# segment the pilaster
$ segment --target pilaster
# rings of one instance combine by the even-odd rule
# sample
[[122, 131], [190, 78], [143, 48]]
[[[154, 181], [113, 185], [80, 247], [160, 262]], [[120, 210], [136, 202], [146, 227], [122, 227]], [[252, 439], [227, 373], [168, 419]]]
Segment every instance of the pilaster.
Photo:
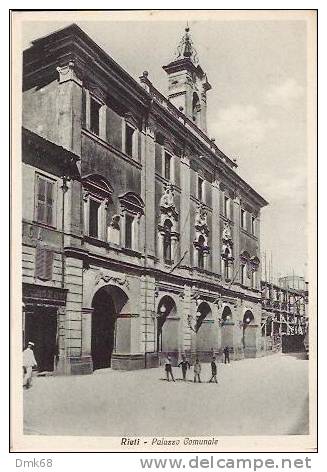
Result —
[[70, 61], [68, 64], [61, 67], [57, 67], [57, 71], [59, 75], [59, 83], [58, 98], [57, 102], [58, 106], [58, 123], [59, 139], [60, 145], [76, 154], [76, 155], [81, 156], [81, 139], [82, 113], [82, 82], [77, 75], [74, 62]]
[[183, 265], [190, 266], [191, 261], [190, 248], [191, 244], [190, 237], [190, 161], [188, 156], [184, 156], [181, 158], [180, 177], [181, 184], [180, 221], [180, 237], [181, 257], [185, 254], [183, 261]]
[[221, 239], [220, 234], [220, 196], [219, 183], [217, 180], [212, 183], [212, 210], [213, 208], [212, 217], [212, 271], [215, 273], [220, 274], [221, 270], [221, 250], [220, 243]]
[[[155, 208], [155, 142], [154, 129], [151, 125], [147, 125], [145, 132], [140, 133], [141, 139], [141, 161], [142, 165], [141, 186], [141, 196], [145, 204], [145, 215], [144, 222], [141, 229], [141, 241], [146, 242], [147, 251], [149, 255], [154, 256], [155, 254], [155, 226], [154, 222], [156, 221]], [[152, 181], [152, 185], [148, 183]]]
[[140, 293], [141, 301], [140, 305], [141, 309], [140, 312], [141, 316], [140, 331], [141, 329], [140, 338], [140, 352], [145, 356], [144, 363], [144, 367], [152, 367], [152, 358], [155, 357], [156, 351], [156, 328], [155, 305], [155, 279], [148, 275], [143, 275], [141, 278], [141, 288]]
[[236, 194], [233, 201], [233, 218], [234, 226], [233, 233], [234, 255], [234, 272], [233, 277], [235, 282], [240, 282], [240, 272], [239, 268], [240, 262], [240, 195]]

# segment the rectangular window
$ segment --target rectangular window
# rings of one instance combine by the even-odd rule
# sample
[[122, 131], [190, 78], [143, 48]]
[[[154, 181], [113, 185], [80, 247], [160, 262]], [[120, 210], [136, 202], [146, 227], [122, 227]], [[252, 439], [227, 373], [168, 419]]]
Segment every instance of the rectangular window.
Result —
[[228, 219], [230, 216], [230, 211], [229, 213], [230, 207], [229, 209], [230, 205], [230, 199], [226, 196], [224, 196], [224, 214]]
[[53, 255], [54, 255], [53, 251], [47, 249], [43, 247], [36, 247], [35, 266], [35, 277], [44, 281], [52, 279], [53, 265]]
[[204, 182], [202, 178], [198, 177], [198, 194], [197, 196], [200, 201], [204, 200], [203, 199], [203, 188]]
[[229, 280], [229, 265], [228, 260], [224, 259], [224, 277], [225, 279]]
[[245, 210], [241, 208], [241, 227], [244, 229], [246, 229], [246, 212]]
[[253, 215], [251, 218], [251, 232], [254, 236], [256, 233], [256, 227], [255, 229], [256, 223], [256, 219]]
[[133, 222], [134, 218], [130, 215], [126, 214], [125, 219], [125, 247], [131, 249], [132, 249], [133, 243]]
[[241, 264], [241, 283], [242, 285], [246, 285], [246, 264]]
[[[251, 272], [251, 287], [255, 289], [256, 287], [256, 273], [253, 269]], [[280, 297], [276, 298], [279, 299], [279, 298]]]
[[165, 153], [164, 156], [164, 175], [165, 179], [170, 180], [171, 180], [171, 155], [167, 153]]
[[204, 255], [202, 251], [200, 249], [198, 252], [198, 266], [200, 269], [204, 269]]
[[99, 236], [99, 217], [100, 203], [95, 200], [91, 199], [90, 198], [89, 205], [89, 236], [96, 238], [100, 237]]
[[99, 126], [100, 116], [99, 116], [101, 105], [100, 103], [91, 97], [90, 100], [90, 129], [94, 134], [99, 135]]
[[125, 153], [131, 157], [133, 157], [133, 136], [135, 131], [134, 128], [126, 124], [125, 143]]
[[53, 203], [54, 186], [54, 182], [50, 181], [50, 180], [40, 176], [37, 176], [36, 202], [36, 221], [40, 223], [46, 224], [52, 226], [53, 224], [53, 209], [54, 201]]

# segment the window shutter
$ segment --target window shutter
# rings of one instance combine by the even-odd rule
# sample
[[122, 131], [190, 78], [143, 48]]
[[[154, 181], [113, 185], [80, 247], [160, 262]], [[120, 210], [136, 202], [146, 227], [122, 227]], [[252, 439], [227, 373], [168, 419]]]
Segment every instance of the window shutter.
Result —
[[53, 225], [53, 199], [54, 183], [42, 177], [38, 176], [37, 180], [36, 211], [36, 220], [41, 223], [44, 223], [49, 225]]
[[36, 247], [35, 270], [35, 277], [44, 280], [52, 280], [53, 264], [53, 251], [47, 249], [43, 247]]
[[46, 181], [38, 176], [37, 185], [37, 221], [40, 222], [44, 222], [45, 218], [46, 210]]
[[48, 181], [46, 183], [46, 211], [46, 223], [50, 225], [54, 224], [53, 223], [53, 183]]

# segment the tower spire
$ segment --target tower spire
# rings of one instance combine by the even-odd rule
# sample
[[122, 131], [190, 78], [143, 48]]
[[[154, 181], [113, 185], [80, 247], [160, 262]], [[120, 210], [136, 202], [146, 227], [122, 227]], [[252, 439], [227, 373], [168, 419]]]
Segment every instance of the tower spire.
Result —
[[211, 87], [203, 70], [199, 64], [198, 56], [191, 37], [189, 24], [187, 22], [184, 33], [175, 52], [173, 61], [163, 67], [168, 76], [168, 99], [203, 131], [206, 132], [206, 93]]
[[174, 60], [178, 60], [183, 58], [187, 58], [191, 59], [194, 64], [196, 65], [199, 63], [198, 56], [196, 49], [194, 47], [192, 39], [190, 33], [190, 29], [188, 20], [185, 28], [185, 32], [180, 41], [177, 47], [175, 54]]

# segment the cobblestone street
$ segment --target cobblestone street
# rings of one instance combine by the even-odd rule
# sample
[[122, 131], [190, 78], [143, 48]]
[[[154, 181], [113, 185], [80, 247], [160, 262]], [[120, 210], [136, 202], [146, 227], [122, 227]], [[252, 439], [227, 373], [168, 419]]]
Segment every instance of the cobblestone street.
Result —
[[24, 392], [24, 434], [107, 436], [167, 436], [271, 435], [308, 434], [308, 361], [292, 355], [276, 354], [268, 357], [233, 362], [229, 365], [218, 364], [218, 384], [207, 384], [210, 374], [210, 364], [204, 364], [202, 370], [202, 384], [193, 384], [193, 369], [189, 370], [187, 383], [181, 380], [182, 374], [180, 369], [174, 367], [175, 383], [165, 381], [164, 368], [124, 372], [107, 369], [96, 371], [93, 375], [62, 377], [34, 377], [32, 388]]

